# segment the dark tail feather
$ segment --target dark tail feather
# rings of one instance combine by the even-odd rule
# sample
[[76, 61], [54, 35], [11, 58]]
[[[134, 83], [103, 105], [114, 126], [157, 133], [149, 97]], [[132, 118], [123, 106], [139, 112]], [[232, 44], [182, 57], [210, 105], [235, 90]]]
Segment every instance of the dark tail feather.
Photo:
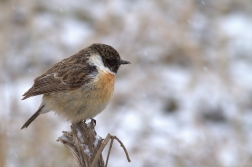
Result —
[[21, 129], [26, 128], [30, 125], [30, 123], [34, 121], [40, 114], [41, 110], [43, 109], [44, 105], [41, 105], [37, 111], [32, 115], [22, 127]]

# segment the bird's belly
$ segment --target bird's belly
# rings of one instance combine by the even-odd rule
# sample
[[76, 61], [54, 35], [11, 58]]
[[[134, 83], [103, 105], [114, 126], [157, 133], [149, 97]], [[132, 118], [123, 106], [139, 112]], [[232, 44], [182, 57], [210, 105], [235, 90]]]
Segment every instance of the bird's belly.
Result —
[[49, 107], [58, 115], [63, 118], [72, 122], [78, 122], [84, 119], [92, 118], [98, 114], [105, 109], [108, 103], [113, 92], [114, 86], [114, 76], [111, 74], [102, 74], [104, 75], [99, 74], [99, 80], [97, 79], [93, 82], [78, 89], [59, 92], [48, 95], [46, 102]]

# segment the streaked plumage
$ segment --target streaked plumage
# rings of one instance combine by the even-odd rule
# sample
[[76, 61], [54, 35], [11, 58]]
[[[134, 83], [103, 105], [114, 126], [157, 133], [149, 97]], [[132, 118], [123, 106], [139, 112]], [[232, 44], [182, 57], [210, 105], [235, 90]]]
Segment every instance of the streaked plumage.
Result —
[[89, 47], [82, 50], [70, 57], [63, 60], [52, 67], [45, 73], [35, 79], [34, 84], [24, 95], [23, 99], [38, 95], [43, 95], [43, 100], [37, 112], [24, 124], [22, 128], [26, 128], [39, 115], [53, 110], [58, 115], [72, 122], [77, 122], [85, 119], [92, 118], [99, 113], [106, 107], [113, 92], [115, 75], [118, 69], [121, 64], [128, 64], [130, 63], [121, 59], [117, 51], [109, 45], [101, 44], [94, 44]]

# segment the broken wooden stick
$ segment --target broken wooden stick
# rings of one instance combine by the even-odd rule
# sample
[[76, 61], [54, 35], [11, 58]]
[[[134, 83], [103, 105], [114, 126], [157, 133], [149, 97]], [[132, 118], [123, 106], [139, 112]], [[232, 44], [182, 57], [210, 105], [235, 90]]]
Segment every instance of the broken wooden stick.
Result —
[[[96, 121], [92, 120], [88, 123], [84, 121], [77, 123], [73, 123], [71, 126], [71, 132], [67, 132], [63, 131], [63, 135], [56, 140], [59, 141], [64, 144], [65, 147], [69, 149], [74, 156], [75, 156], [80, 167], [107, 167], [109, 158], [113, 143], [114, 139], [118, 141], [122, 147], [126, 155], [128, 161], [130, 162], [130, 159], [127, 150], [122, 142], [115, 136], [108, 134], [106, 138], [104, 139], [103, 139], [99, 136], [97, 134], [94, 127], [95, 127], [95, 122]], [[105, 164], [102, 156], [102, 152], [108, 143], [110, 139], [111, 141]]]

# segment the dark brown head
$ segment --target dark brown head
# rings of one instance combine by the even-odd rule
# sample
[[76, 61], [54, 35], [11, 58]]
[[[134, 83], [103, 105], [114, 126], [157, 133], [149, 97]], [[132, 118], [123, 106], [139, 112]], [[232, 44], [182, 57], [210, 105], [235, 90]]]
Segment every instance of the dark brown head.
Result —
[[96, 49], [94, 50], [98, 51], [102, 58], [102, 59], [104, 66], [109, 68], [112, 72], [117, 73], [118, 69], [119, 69], [120, 65], [125, 64], [130, 64], [130, 62], [122, 60], [120, 57], [119, 53], [112, 47], [108, 45], [104, 44], [94, 44], [89, 47]]

